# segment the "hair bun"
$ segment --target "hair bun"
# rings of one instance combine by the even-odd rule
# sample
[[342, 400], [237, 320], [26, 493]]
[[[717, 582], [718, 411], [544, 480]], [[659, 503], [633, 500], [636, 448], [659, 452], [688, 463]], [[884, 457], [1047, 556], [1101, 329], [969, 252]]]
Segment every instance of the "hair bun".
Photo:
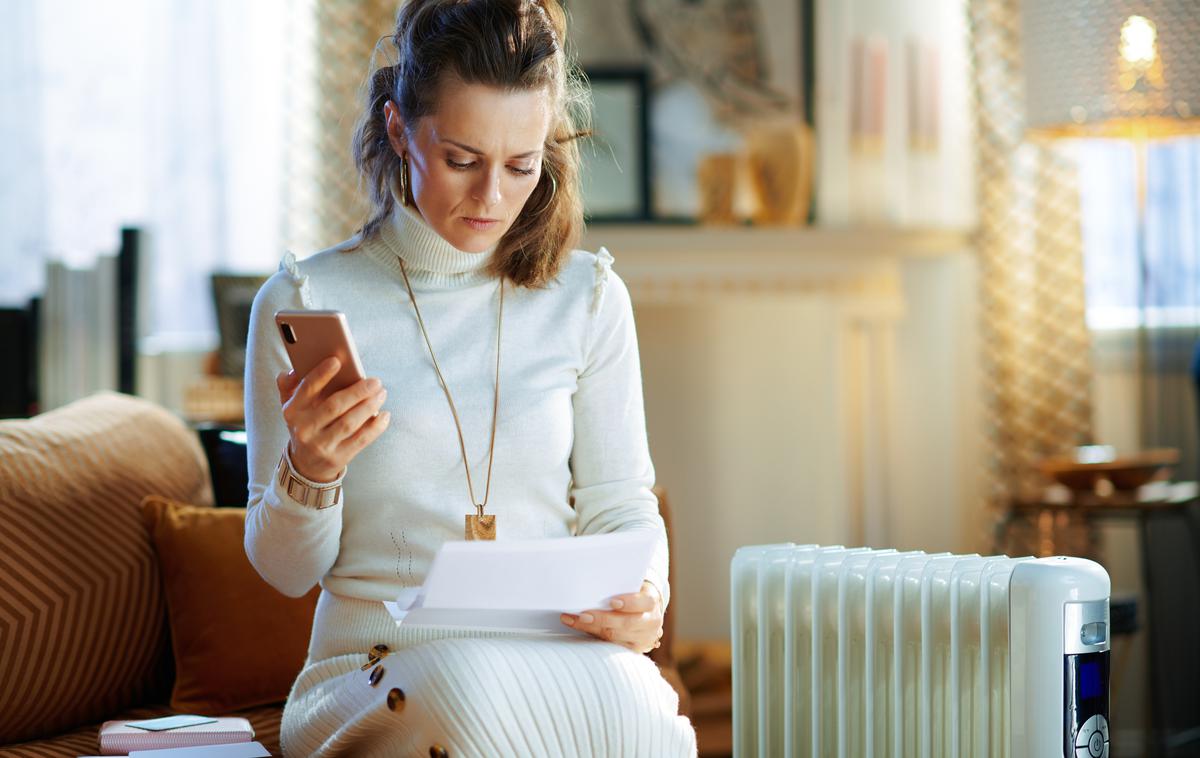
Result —
[[542, 15], [546, 18], [556, 38], [560, 48], [563, 48], [566, 39], [567, 19], [565, 10], [558, 0], [529, 0], [530, 4]]

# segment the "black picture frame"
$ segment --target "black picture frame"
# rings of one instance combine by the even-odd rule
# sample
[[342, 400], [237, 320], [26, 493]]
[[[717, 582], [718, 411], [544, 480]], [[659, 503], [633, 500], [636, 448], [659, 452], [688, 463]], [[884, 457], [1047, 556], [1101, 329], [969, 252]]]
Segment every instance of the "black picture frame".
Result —
[[[806, 123], [816, 133], [816, 46], [815, 27], [816, 23], [815, 0], [798, 0], [799, 4], [801, 52], [801, 94], [803, 105], [803, 117]], [[817, 184], [814, 176], [806, 221], [810, 225], [817, 223]]]
[[586, 222], [591, 223], [625, 223], [651, 221], [653, 216], [652, 187], [652, 157], [650, 140], [649, 73], [643, 66], [598, 66], [583, 68], [592, 93], [592, 135], [579, 140], [582, 163], [581, 182]]

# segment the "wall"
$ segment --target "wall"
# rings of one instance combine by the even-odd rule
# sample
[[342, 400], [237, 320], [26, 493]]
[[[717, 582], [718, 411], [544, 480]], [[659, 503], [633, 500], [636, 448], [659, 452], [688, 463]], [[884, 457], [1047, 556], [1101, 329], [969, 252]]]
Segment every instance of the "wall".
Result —
[[[832, 300], [809, 295], [786, 298], [733, 298], [701, 306], [635, 305], [646, 395], [648, 434], [659, 483], [668, 489], [675, 517], [674, 594], [681, 638], [722, 639], [728, 636], [729, 562], [737, 546], [785, 541], [835, 544], [846, 539], [849, 515], [828, 506], [843, 499], [842, 472], [831, 469], [846, 430], [837, 428], [838, 412], [824, 400], [840, 393], [839, 371], [823, 357], [837, 353]], [[982, 520], [978, 506], [978, 424], [974, 295], [975, 267], [969, 252], [903, 263], [903, 281], [907, 312], [897, 326], [894, 395], [899, 412], [890, 433], [892, 461], [878, 474], [892, 503], [891, 546], [962, 552], [979, 547]]]

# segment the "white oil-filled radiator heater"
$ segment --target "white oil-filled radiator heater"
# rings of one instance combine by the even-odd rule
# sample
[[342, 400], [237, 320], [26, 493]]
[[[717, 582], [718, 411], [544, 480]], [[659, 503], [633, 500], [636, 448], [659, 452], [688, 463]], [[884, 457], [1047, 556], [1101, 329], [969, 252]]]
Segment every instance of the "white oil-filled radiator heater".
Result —
[[757, 756], [776, 758], [1105, 758], [1109, 753], [1109, 576], [1098, 563], [1078, 558], [1007, 558], [786, 544], [742, 547], [731, 561], [734, 758]]

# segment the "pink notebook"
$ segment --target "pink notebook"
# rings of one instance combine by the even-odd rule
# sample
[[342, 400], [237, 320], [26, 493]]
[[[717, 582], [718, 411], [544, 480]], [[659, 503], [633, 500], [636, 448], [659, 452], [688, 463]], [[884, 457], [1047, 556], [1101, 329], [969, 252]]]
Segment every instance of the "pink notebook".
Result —
[[131, 720], [106, 721], [101, 727], [99, 734], [100, 751], [102, 755], [125, 755], [133, 751], [140, 750], [250, 742], [255, 736], [254, 730], [249, 721], [241, 717], [218, 717], [215, 722], [161, 731], [149, 731], [125, 725]]

